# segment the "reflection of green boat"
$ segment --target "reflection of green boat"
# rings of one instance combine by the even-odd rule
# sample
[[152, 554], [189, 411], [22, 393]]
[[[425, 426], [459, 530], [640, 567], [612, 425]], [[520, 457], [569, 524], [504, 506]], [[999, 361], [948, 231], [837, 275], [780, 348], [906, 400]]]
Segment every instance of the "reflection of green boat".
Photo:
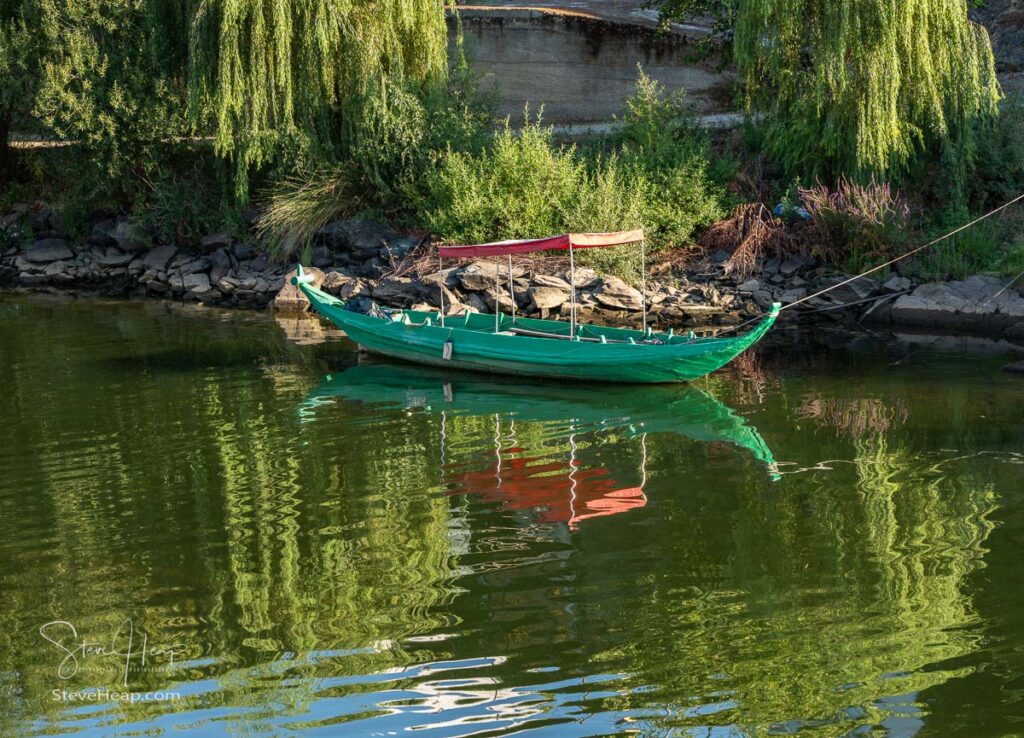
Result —
[[503, 383], [469, 374], [454, 376], [441, 371], [385, 364], [370, 364], [350, 368], [336, 375], [330, 375], [308, 395], [301, 412], [308, 418], [321, 405], [333, 398], [441, 412], [445, 411], [478, 416], [489, 415], [508, 416], [517, 420], [566, 423], [577, 433], [591, 430], [618, 429], [634, 435], [652, 433], [672, 433], [705, 442], [722, 442], [744, 449], [768, 466], [773, 477], [777, 476], [776, 463], [769, 448], [756, 429], [726, 405], [695, 387], [666, 386], [638, 388], [607, 386], [600, 392], [577, 385], [558, 386], [536, 382]]

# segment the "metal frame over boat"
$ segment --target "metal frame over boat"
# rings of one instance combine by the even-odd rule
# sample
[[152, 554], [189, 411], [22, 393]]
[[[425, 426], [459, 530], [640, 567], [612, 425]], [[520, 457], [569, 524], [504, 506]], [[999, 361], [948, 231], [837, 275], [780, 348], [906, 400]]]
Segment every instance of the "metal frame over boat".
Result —
[[747, 333], [733, 337], [701, 337], [654, 331], [646, 325], [646, 300], [644, 296], [644, 328], [640, 330], [580, 324], [576, 323], [573, 249], [643, 243], [643, 231], [598, 234], [570, 234], [531, 241], [507, 241], [471, 246], [451, 246], [439, 248], [439, 257], [489, 257], [545, 250], [569, 250], [572, 292], [569, 322], [528, 318], [496, 312], [494, 316], [467, 312], [452, 316], [444, 315], [442, 286], [441, 311], [398, 310], [364, 314], [348, 310], [345, 302], [312, 286], [310, 275], [304, 275], [301, 265], [292, 281], [309, 299], [315, 311], [346, 332], [356, 342], [371, 352], [418, 363], [496, 373], [552, 378], [633, 383], [656, 383], [690, 381], [716, 371], [758, 341], [773, 325], [781, 307], [776, 303], [765, 317]]

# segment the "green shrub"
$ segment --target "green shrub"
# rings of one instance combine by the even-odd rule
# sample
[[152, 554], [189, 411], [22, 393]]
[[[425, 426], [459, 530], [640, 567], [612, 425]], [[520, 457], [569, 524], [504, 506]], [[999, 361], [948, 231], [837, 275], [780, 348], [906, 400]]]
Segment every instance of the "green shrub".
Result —
[[[667, 95], [658, 84], [641, 74], [634, 94], [627, 103], [621, 130], [581, 151], [574, 146], [559, 146], [553, 139], [552, 130], [528, 118], [522, 130], [513, 132], [508, 123], [494, 135], [489, 146], [478, 152], [448, 151], [428, 175], [421, 211], [422, 222], [440, 237], [453, 241], [476, 242], [510, 238], [540, 237], [560, 232], [617, 230], [644, 227], [652, 251], [690, 243], [696, 229], [724, 215], [725, 189], [709, 172], [709, 148], [704, 134], [695, 127], [679, 95]], [[584, 261], [604, 258], [588, 253]]]

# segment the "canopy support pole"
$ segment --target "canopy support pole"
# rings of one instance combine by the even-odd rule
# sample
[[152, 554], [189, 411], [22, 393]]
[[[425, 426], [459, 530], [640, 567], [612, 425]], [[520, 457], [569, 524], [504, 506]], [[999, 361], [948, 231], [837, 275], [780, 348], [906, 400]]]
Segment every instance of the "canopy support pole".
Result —
[[511, 308], [512, 322], [515, 323], [516, 313], [516, 304], [514, 290], [512, 271], [512, 255], [508, 254], [508, 269], [509, 289], [511, 304]]
[[441, 327], [445, 326], [444, 290], [444, 284], [445, 280], [443, 276], [443, 257], [441, 256], [439, 250], [439, 274], [440, 278], [439, 280], [440, 302], [440, 316], [439, 320]]
[[575, 286], [574, 253], [571, 240], [569, 244], [570, 272], [570, 284], [571, 288], [570, 309], [570, 338], [574, 338], [575, 334], [576, 307], [575, 305], [576, 299]]
[[641, 269], [642, 314], [642, 325], [645, 336], [647, 331], [646, 289], [646, 271], [645, 248], [645, 241], [641, 239], [641, 260], [642, 264]]

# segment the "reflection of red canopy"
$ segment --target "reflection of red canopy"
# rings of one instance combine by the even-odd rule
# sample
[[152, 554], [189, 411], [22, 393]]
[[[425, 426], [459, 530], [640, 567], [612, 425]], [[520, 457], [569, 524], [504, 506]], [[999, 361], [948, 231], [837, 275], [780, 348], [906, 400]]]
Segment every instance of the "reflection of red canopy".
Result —
[[518, 510], [531, 509], [537, 511], [537, 521], [548, 523], [558, 522], [567, 523], [573, 528], [586, 519], [627, 512], [646, 505], [646, 498], [641, 487], [618, 489], [604, 468], [568, 471], [562, 463], [533, 463], [538, 459], [518, 457], [505, 457], [499, 470], [496, 463], [484, 470], [463, 472], [450, 479], [458, 486], [451, 493], [458, 494], [479, 494], [489, 501], [501, 502], [506, 509]]
[[532, 240], [511, 240], [475, 245], [444, 246], [439, 248], [439, 256], [451, 258], [498, 256], [507, 254], [526, 253], [548, 250], [568, 250], [572, 245], [573, 249], [618, 246], [644, 241], [644, 233], [642, 229], [610, 233], [573, 233]]

